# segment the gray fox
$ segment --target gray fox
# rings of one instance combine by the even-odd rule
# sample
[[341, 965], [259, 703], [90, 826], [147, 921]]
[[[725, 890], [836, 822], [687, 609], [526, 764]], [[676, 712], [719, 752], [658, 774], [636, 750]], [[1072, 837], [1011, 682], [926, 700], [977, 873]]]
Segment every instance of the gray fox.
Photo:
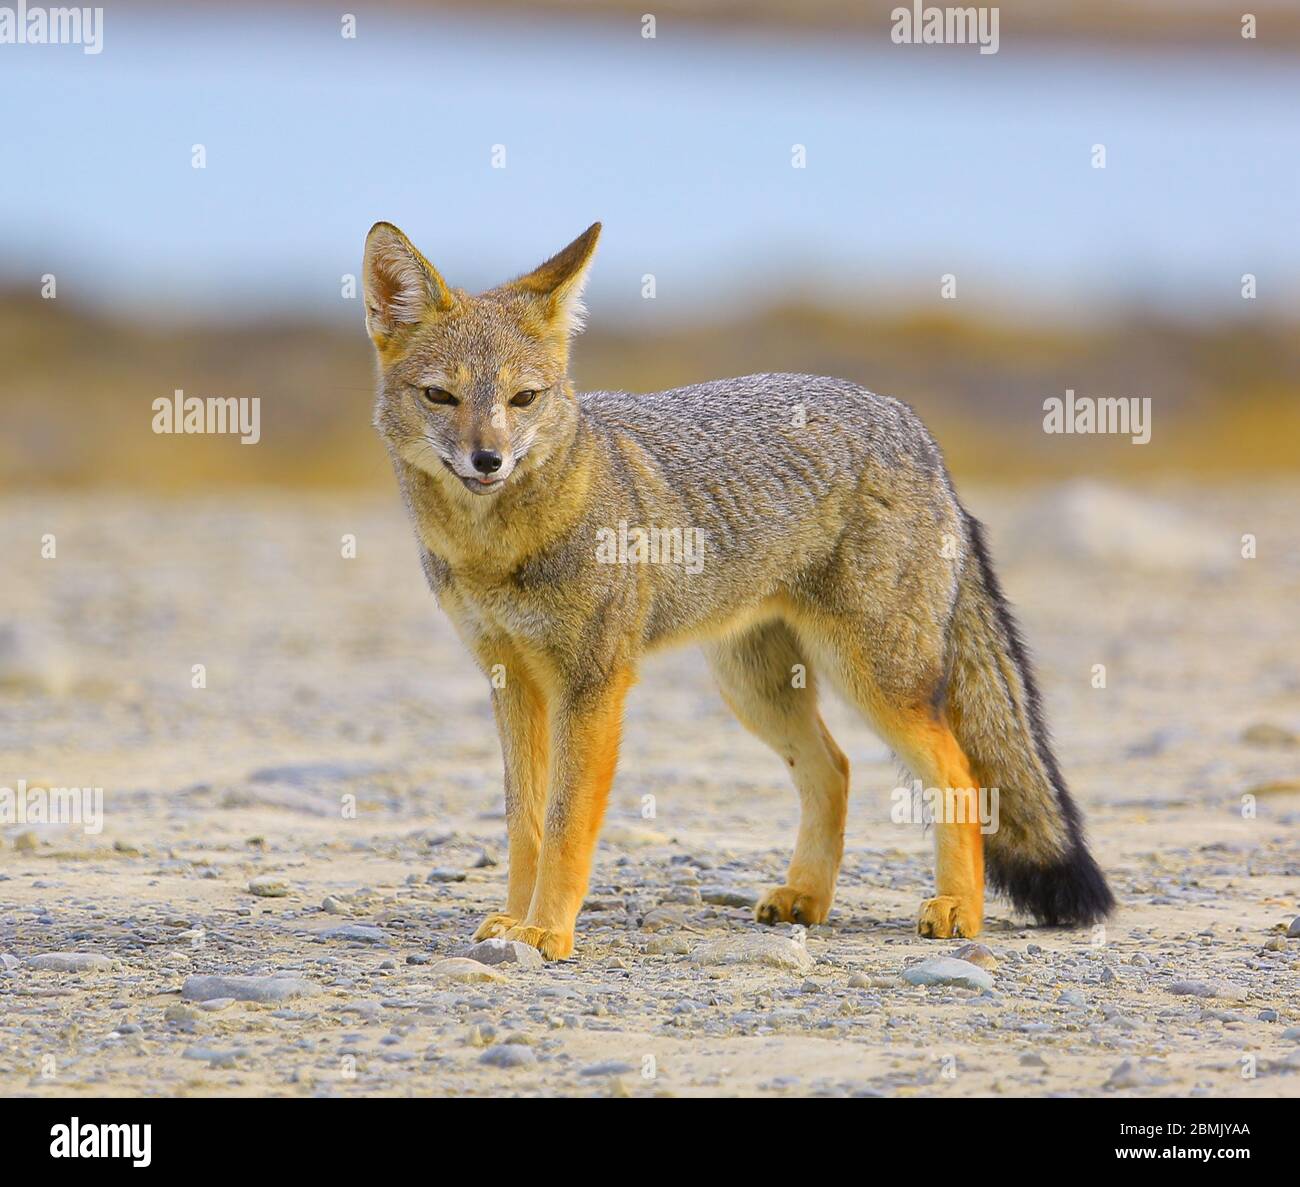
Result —
[[[756, 919], [821, 924], [829, 914], [843, 850], [849, 765], [817, 712], [819, 683], [836, 686], [926, 786], [973, 795], [976, 788], [998, 789], [1000, 826], [985, 839], [976, 812], [941, 813], [935, 822], [936, 890], [920, 907], [918, 929], [924, 937], [976, 936], [982, 927], [986, 851], [989, 883], [1043, 923], [1081, 925], [1102, 919], [1114, 905], [1050, 746], [1028, 657], [994, 574], [980, 525], [959, 503], [937, 445], [908, 406], [843, 380], [795, 374], [752, 375], [654, 393], [576, 392], [567, 374], [570, 342], [582, 321], [581, 293], [600, 231], [600, 223], [527, 275], [475, 296], [451, 287], [396, 227], [380, 222], [366, 238], [363, 300], [380, 372], [375, 416], [413, 522], [430, 588], [489, 680], [503, 754], [510, 859], [505, 909], [484, 919], [475, 938], [502, 936], [537, 947], [549, 960], [569, 956], [618, 755], [623, 704], [643, 654], [678, 644], [701, 642], [727, 705], [787, 763], [801, 801], [801, 821], [786, 881], [758, 901]], [[688, 541], [695, 563], [678, 563]]]

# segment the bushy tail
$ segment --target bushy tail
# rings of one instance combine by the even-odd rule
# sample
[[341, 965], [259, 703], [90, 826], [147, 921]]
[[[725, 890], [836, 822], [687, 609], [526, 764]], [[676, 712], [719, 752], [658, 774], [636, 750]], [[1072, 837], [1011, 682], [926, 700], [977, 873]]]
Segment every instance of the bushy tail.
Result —
[[949, 638], [948, 716], [980, 787], [998, 788], [998, 828], [986, 837], [986, 867], [991, 885], [1006, 894], [1017, 907], [1046, 925], [1084, 925], [1100, 921], [1112, 911], [1115, 902], [1103, 875], [1086, 846], [1081, 819], [1052, 752], [1027, 651], [997, 582], [979, 521], [966, 514], [970, 550], [960, 582]]

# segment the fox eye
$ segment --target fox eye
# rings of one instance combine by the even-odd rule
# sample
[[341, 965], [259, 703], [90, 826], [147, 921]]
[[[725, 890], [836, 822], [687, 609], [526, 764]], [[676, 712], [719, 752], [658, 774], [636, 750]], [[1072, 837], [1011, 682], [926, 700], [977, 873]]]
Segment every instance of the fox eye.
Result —
[[534, 389], [529, 389], [518, 392], [511, 398], [510, 403], [512, 406], [521, 408], [526, 407], [533, 403], [540, 392]]
[[443, 389], [435, 387], [422, 388], [422, 396], [428, 403], [437, 405], [454, 406], [459, 404], [459, 399], [451, 393]]

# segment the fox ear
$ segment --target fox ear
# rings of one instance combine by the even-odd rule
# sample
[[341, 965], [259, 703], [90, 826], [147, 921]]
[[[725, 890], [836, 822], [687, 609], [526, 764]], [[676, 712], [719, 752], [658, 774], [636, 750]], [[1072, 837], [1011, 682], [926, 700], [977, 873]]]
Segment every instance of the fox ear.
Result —
[[528, 294], [539, 300], [545, 317], [568, 335], [581, 329], [586, 311], [582, 301], [582, 292], [601, 231], [601, 224], [597, 221], [566, 247], [531, 272], [512, 282], [508, 287]]
[[373, 226], [366, 239], [363, 269], [363, 290], [368, 331], [378, 347], [384, 345], [402, 329], [421, 322], [429, 313], [449, 310], [454, 302], [451, 291], [438, 273], [396, 226], [379, 221]]

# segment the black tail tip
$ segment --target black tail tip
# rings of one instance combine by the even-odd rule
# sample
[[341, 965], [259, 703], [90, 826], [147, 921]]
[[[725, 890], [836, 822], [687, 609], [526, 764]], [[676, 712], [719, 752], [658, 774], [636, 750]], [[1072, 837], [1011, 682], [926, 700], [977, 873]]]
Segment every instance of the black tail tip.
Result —
[[1085, 846], [1077, 843], [1068, 854], [1052, 865], [1032, 865], [1021, 861], [999, 862], [990, 869], [990, 879], [995, 888], [1007, 895], [1018, 909], [1033, 916], [1038, 923], [1047, 926], [1079, 927], [1099, 923], [1111, 914], [1115, 907], [1115, 901], [1102, 872]]

